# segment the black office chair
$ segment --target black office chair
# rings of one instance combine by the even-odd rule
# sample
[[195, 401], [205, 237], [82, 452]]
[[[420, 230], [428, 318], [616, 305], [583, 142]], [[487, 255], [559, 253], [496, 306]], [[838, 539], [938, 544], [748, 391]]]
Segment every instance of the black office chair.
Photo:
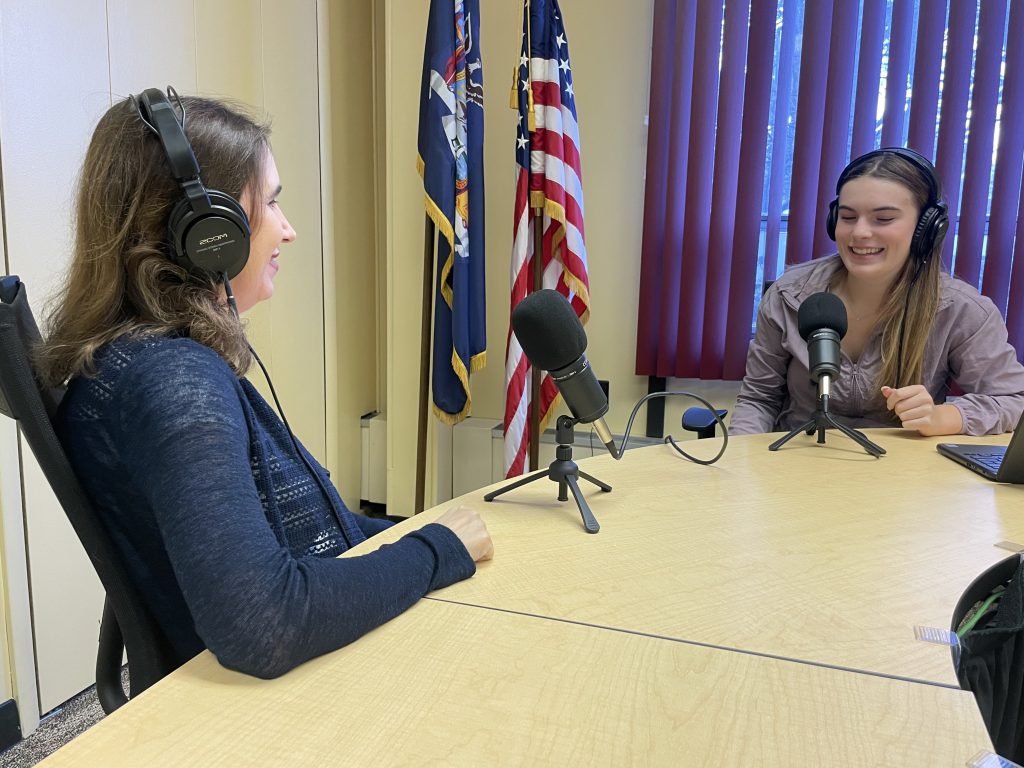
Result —
[[[713, 412], [703, 407], [695, 406], [685, 410], [682, 417], [682, 427], [688, 431], [696, 432], [698, 439], [714, 438], [717, 421]], [[723, 418], [727, 415], [728, 411], [724, 409], [717, 409], [718, 416]]]
[[[682, 428], [696, 433], [698, 439], [711, 438], [715, 436], [715, 426], [717, 422], [712, 412], [705, 408], [699, 407], [690, 407], [684, 413], [682, 419]], [[774, 280], [765, 280], [762, 284], [762, 297], [774, 282]], [[729, 411], [723, 409], [717, 411], [720, 417], [724, 418]]]
[[147, 609], [105, 527], [78, 481], [54, 431], [53, 420], [63, 392], [45, 389], [39, 385], [31, 366], [31, 351], [41, 338], [28, 303], [25, 287], [16, 276], [0, 277], [0, 411], [16, 421], [95, 568], [106, 594], [100, 628], [96, 670], [97, 695], [104, 711], [109, 714], [128, 700], [121, 683], [122, 653], [127, 651], [130, 696], [134, 697], [178, 666], [168, 640]]

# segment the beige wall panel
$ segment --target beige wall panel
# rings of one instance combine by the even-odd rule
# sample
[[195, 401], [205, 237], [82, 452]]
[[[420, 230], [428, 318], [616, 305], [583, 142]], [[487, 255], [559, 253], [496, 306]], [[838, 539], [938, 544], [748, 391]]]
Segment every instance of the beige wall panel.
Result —
[[[260, 13], [261, 3], [257, 0], [229, 0], [215, 3], [197, 3], [193, 20], [196, 38], [195, 50], [197, 75], [196, 93], [206, 96], [223, 98], [241, 103], [260, 119], [266, 119], [264, 88], [264, 68], [259, 56], [262, 45], [263, 24]], [[271, 305], [264, 303], [246, 313], [244, 320], [253, 346], [273, 374], [274, 368], [271, 344]], [[269, 402], [272, 396], [258, 366], [249, 371], [249, 377]], [[288, 184], [287, 169], [281, 168], [283, 183]], [[286, 403], [291, 401], [278, 386], [278, 391]]]
[[27, 735], [36, 729], [39, 717], [28, 571], [20, 477], [19, 442], [16, 425], [12, 421], [3, 417], [0, 421], [0, 521], [0, 562], [2, 566], [2, 579], [3, 623], [0, 629], [4, 636], [2, 644], [4, 657], [2, 664], [4, 698], [14, 697], [17, 702], [22, 734]]
[[[262, 3], [258, 0], [220, 0], [216, 2], [196, 2], [194, 19], [189, 20], [194, 26], [197, 89], [200, 94], [240, 101], [259, 110], [264, 107], [264, 77], [267, 64], [261, 59], [264, 22], [261, 16]], [[276, 30], [275, 35], [281, 54], [291, 51], [294, 40], [291, 28]]]
[[[93, 124], [109, 104], [106, 11], [101, 0], [68, 0], [32, 3], [3, 2], [2, 83], [0, 90], [0, 139], [3, 143], [3, 180], [8, 256], [11, 271], [20, 275], [27, 284], [34, 308], [39, 311], [67, 263], [71, 238], [71, 202], [76, 177]], [[25, 479], [26, 517], [38, 675], [40, 707], [45, 712], [94, 681], [95, 641], [103, 592], [77, 539], [25, 448]]]
[[[488, 364], [482, 371], [472, 377], [473, 399], [473, 416], [502, 420], [504, 412], [504, 359], [509, 320], [510, 272], [515, 181], [515, 143], [518, 113], [509, 106], [510, 90], [513, 70], [519, 63], [522, 27], [522, 3], [509, 2], [489, 5], [481, 10], [481, 43], [485, 76], [485, 154], [487, 205], [486, 214], [487, 262], [487, 312]], [[582, 128], [584, 175], [587, 169], [587, 137], [584, 124]], [[564, 13], [572, 19], [571, 0], [560, 1]], [[572, 26], [568, 27], [570, 42], [574, 43]], [[588, 206], [586, 220], [591, 219]], [[589, 228], [586, 243], [590, 245]]]
[[[336, 488], [352, 482], [351, 468], [339, 463], [342, 446], [339, 437], [339, 342], [337, 311], [338, 297], [334, 287], [337, 283], [335, 189], [334, 176], [335, 154], [334, 149], [336, 128], [333, 119], [332, 34], [331, 0], [315, 0], [317, 28], [318, 106], [320, 167], [321, 243], [323, 258], [321, 264], [324, 289], [324, 352], [325, 446], [321, 461], [332, 474]], [[360, 440], [357, 454], [361, 465], [362, 445]], [[362, 480], [361, 468], [357, 467], [359, 474], [354, 478], [358, 483]], [[340, 476], [339, 467], [346, 469], [345, 477]]]
[[388, 0], [383, 35], [386, 47], [387, 148], [386, 173], [387, 261], [388, 286], [387, 303], [387, 404], [388, 506], [390, 514], [407, 515], [414, 505], [416, 458], [416, 427], [418, 414], [419, 366], [424, 213], [422, 185], [416, 171], [418, 103], [428, 4]]
[[[93, 124], [109, 105], [104, 12], [104, 2], [65, 0], [31, 4], [5, 0], [3, 8], [2, 68], [3, 86], [0, 93], [0, 138], [3, 142], [5, 213], [10, 269], [24, 279], [37, 312], [52, 292], [68, 259], [71, 240], [71, 211], [75, 182]], [[96, 44], [102, 45], [102, 54], [97, 54]]]
[[[263, 67], [259, 59], [263, 29], [258, 0], [231, 0], [230, 2], [202, 3], [196, 8], [194, 22], [196, 30], [197, 93], [213, 97], [220, 97], [240, 102], [261, 119], [265, 119]], [[272, 373], [273, 369], [272, 351], [270, 347], [271, 307], [265, 303], [246, 313], [245, 320], [253, 345]], [[255, 366], [248, 376], [270, 401], [270, 393], [261, 373]]]
[[[27, 575], [24, 570], [24, 525], [21, 513], [20, 482], [20, 463], [16, 454], [17, 432], [14, 422], [0, 418], [0, 567], [0, 583], [0, 701], [15, 697], [16, 635], [20, 631], [24, 638], [24, 628], [29, 629], [29, 640], [31, 624], [29, 609], [21, 614], [28, 622], [19, 622], [17, 617], [12, 615], [19, 605], [27, 609]], [[2, 237], [0, 237], [0, 269], [7, 275], [6, 251]], [[3, 198], [0, 190], [0, 232], [3, 231]], [[21, 545], [13, 557], [9, 548], [11, 544]], [[11, 569], [12, 560], [23, 566], [16, 571]], [[3, 26], [2, 6], [0, 6], [0, 30]], [[34, 689], [34, 670], [32, 676]]]
[[325, 460], [326, 421], [325, 404], [323, 250], [321, 238], [321, 187], [316, 0], [298, 0], [287, 3], [262, 3], [261, 59], [264, 72], [265, 108], [274, 121], [273, 147], [285, 190], [281, 199], [284, 210], [298, 234], [296, 242], [283, 248], [275, 298], [267, 304], [272, 317], [270, 347], [273, 375], [292, 427], [316, 458]]
[[[94, 683], [97, 646], [104, 596], [103, 589], [77, 537], [52, 493], [37, 463], [32, 459], [25, 461], [23, 477], [26, 491], [26, 522], [40, 712], [45, 713]], [[21, 439], [22, 457], [31, 456], [30, 447]]]
[[376, 252], [376, 324], [378, 339], [376, 354], [377, 386], [377, 407], [385, 410], [387, 398], [387, 317], [388, 295], [388, 267], [386, 255], [389, 223], [385, 214], [388, 189], [387, 168], [387, 154], [389, 129], [387, 95], [385, 91], [388, 75], [388, 46], [382, 32], [386, 29], [387, 0], [373, 0], [373, 52], [372, 65], [374, 89], [373, 115], [374, 129], [374, 200], [375, 220], [374, 225]]
[[[7, 530], [9, 518], [14, 520], [10, 533], [11, 537], [23, 532], [23, 523], [19, 515], [8, 517], [7, 512], [20, 509], [20, 498], [9, 492], [15, 487], [15, 483], [4, 484], [4, 477], [12, 477], [16, 480], [19, 473], [17, 460], [11, 462], [8, 451], [16, 437], [16, 429], [10, 420], [2, 419], [0, 423], [0, 554], [0, 564], [10, 560], [4, 549], [9, 537]], [[12, 625], [10, 613], [10, 576], [0, 568], [0, 702], [13, 697], [14, 691], [12, 675], [13, 657], [8, 627]], [[2, 238], [0, 238], [0, 263], [6, 275], [6, 257]], [[0, 197], [0, 232], [2, 232], [2, 197]]]
[[374, 176], [375, 127], [372, 118], [374, 109], [373, 52], [373, 9], [369, 3], [322, 3], [329, 43], [321, 49], [321, 112], [324, 120], [322, 145], [325, 199], [324, 231], [327, 316], [328, 405], [336, 410], [337, 430], [328, 449], [336, 469], [335, 481], [349, 507], [356, 510], [360, 494], [360, 416], [377, 406], [376, 374], [378, 337], [383, 339], [383, 327], [376, 328], [377, 305]]
[[196, 65], [195, 12], [193, 0], [108, 0], [109, 53], [110, 57], [110, 89], [115, 99], [153, 87], [162, 89], [171, 84], [180, 94], [193, 94], [197, 87]]

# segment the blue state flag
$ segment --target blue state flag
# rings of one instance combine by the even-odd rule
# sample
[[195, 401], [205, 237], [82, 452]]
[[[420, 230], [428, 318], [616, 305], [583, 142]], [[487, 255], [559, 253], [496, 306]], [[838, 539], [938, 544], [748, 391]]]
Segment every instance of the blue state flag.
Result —
[[469, 375], [481, 369], [486, 361], [486, 324], [484, 264], [483, 79], [479, 40], [479, 0], [431, 0], [422, 75], [418, 144], [418, 168], [423, 179], [426, 211], [438, 228], [438, 258], [434, 318], [432, 391], [435, 415], [447, 424], [457, 423], [468, 415], [471, 403]]

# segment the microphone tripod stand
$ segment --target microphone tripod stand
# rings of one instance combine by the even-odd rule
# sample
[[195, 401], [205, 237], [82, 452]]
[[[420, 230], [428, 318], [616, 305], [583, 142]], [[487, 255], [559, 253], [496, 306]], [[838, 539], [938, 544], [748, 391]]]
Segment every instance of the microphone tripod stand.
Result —
[[868, 439], [865, 435], [834, 420], [829, 411], [829, 405], [831, 377], [827, 374], [822, 374], [819, 380], [819, 392], [818, 407], [810, 420], [790, 432], [769, 446], [769, 451], [776, 451], [789, 440], [801, 432], [811, 435], [818, 431], [817, 443], [825, 444], [825, 429], [830, 426], [838, 430], [856, 442], [869, 454], [877, 458], [886, 453], [884, 449]]
[[571, 490], [581, 515], [587, 533], [597, 533], [600, 529], [600, 525], [592, 513], [579, 487], [578, 478], [582, 477], [600, 488], [603, 492], [611, 492], [611, 486], [580, 470], [572, 458], [572, 446], [574, 442], [574, 425], [577, 421], [568, 415], [561, 415], [556, 422], [556, 457], [546, 472], [542, 471], [518, 480], [484, 496], [484, 501], [491, 502], [498, 496], [527, 484], [547, 478], [558, 483], [559, 490], [557, 499], [564, 502], [568, 500], [567, 490]]

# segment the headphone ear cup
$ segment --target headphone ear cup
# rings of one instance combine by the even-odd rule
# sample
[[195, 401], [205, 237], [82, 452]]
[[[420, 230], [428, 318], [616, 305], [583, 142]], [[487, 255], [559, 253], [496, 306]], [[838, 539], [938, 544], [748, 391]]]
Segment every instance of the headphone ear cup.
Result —
[[836, 229], [838, 218], [838, 198], [837, 198], [830, 202], [826, 222], [826, 231], [829, 238], [834, 242], [836, 239]]
[[928, 233], [934, 220], [935, 212], [933, 206], [928, 206], [921, 214], [912, 237], [910, 249], [916, 260], [925, 260], [931, 249], [928, 242]]
[[216, 190], [207, 190], [211, 205], [215, 209], [221, 208], [235, 217], [248, 236], [250, 229], [248, 217], [240, 203], [232, 196]]
[[911, 241], [911, 253], [924, 264], [935, 249], [943, 240], [948, 229], [948, 217], [944, 203], [927, 205], [920, 217]]
[[249, 253], [250, 228], [247, 216], [239, 203], [232, 196], [213, 190], [207, 190], [210, 208], [202, 213], [196, 213], [187, 199], [180, 201], [173, 210], [169, 218], [169, 229], [176, 263], [189, 270], [200, 270], [218, 274], [224, 273], [231, 279], [237, 276], [245, 266]]
[[195, 217], [187, 198], [182, 198], [173, 207], [168, 219], [168, 228], [169, 238], [172, 248], [172, 262], [190, 271], [196, 268], [191, 262], [185, 249], [185, 234], [188, 228], [189, 220]]
[[940, 201], [935, 206], [937, 213], [934, 224], [932, 225], [933, 233], [931, 238], [932, 242], [932, 249], [940, 248], [944, 241], [949, 228], [948, 205], [944, 202]]

